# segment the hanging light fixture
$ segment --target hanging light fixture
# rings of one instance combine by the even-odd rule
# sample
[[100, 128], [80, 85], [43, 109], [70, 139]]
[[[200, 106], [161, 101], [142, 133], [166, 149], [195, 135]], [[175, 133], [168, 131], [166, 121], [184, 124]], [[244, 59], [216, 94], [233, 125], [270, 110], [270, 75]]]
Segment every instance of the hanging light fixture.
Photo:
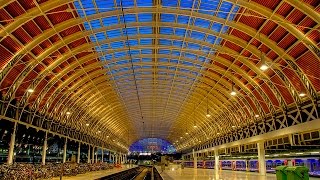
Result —
[[31, 89], [31, 88], [27, 90], [27, 92], [32, 93], [34, 92], [34, 89]]
[[235, 96], [237, 94], [235, 90], [234, 89], [234, 84], [232, 84], [232, 90], [230, 94], [233, 96]]
[[[265, 71], [269, 68], [265, 61], [265, 59], [262, 51], [260, 48], [260, 56], [261, 62], [260, 69], [263, 71]], [[259, 40], [261, 43], [260, 32], [259, 34]]]
[[302, 97], [306, 96], [306, 93], [302, 92], [301, 93], [300, 91], [299, 96]]
[[263, 56], [262, 51], [260, 51], [261, 53], [261, 62], [260, 69], [263, 71], [267, 70], [269, 68], [267, 64], [266, 65], [265, 60]]

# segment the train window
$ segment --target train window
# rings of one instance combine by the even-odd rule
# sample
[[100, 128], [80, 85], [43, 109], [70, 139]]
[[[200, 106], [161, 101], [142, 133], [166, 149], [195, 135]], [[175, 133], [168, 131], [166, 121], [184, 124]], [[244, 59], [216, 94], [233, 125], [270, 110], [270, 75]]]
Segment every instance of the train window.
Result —
[[281, 144], [283, 143], [283, 139], [281, 137], [279, 140], [278, 138], [278, 143]]
[[277, 144], [277, 140], [275, 140], [277, 139], [273, 140], [273, 145], [276, 145]]
[[319, 132], [317, 131], [313, 132], [311, 134], [312, 139], [316, 139], [319, 138]]
[[307, 134], [303, 134], [304, 140], [308, 140], [311, 139], [310, 134], [311, 133], [305, 133]]

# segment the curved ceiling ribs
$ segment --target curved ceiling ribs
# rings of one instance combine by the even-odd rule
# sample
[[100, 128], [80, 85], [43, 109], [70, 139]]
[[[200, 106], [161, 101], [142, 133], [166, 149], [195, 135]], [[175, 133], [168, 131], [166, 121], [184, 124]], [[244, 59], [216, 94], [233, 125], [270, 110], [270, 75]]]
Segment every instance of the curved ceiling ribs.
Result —
[[[1, 64], [0, 89], [7, 100], [18, 99], [25, 106], [54, 118], [62, 124], [72, 126], [79, 130], [101, 138], [112, 136], [126, 146], [142, 137], [151, 136], [166, 138], [172, 142], [180, 149], [203, 142], [220, 134], [230, 133], [233, 129], [263, 120], [267, 116], [279, 113], [285, 114], [289, 107], [299, 108], [300, 103], [318, 98], [320, 87], [320, 78], [319, 37], [319, 5], [314, 1], [297, 2], [293, 0], [263, 2], [259, 0], [252, 1], [236, 0], [221, 1], [213, 0], [199, 0], [191, 1], [190, 7], [186, 8], [182, 1], [173, 2], [145, 1], [140, 8], [138, 1], [123, 1], [123, 9], [116, 4], [99, 9], [100, 0], [85, 0], [70, 2], [59, 0], [38, 1], [18, 0], [0, 2], [1, 25], [0, 34], [0, 52], [4, 54], [4, 60]], [[149, 13], [153, 19], [133, 22], [122, 20], [129, 17], [139, 19], [146, 18]], [[203, 5], [216, 4], [216, 12], [208, 13]], [[104, 25], [103, 19], [114, 18], [118, 19], [116, 23]], [[262, 63], [262, 57], [270, 68], [263, 72], [259, 67]], [[124, 47], [112, 48], [114, 43], [125, 43]], [[153, 32], [143, 33], [143, 27], [150, 27]], [[236, 97], [230, 94], [233, 87], [237, 92]], [[151, 44], [143, 44], [142, 41], [153, 39]], [[97, 39], [100, 34], [104, 34], [105, 39]], [[116, 36], [112, 36], [111, 32], [121, 32]], [[208, 24], [197, 24], [197, 19]], [[208, 106], [211, 117], [206, 117]], [[146, 122], [147, 129], [139, 127]], [[35, 93], [29, 93], [27, 89], [33, 89]], [[95, 20], [101, 25], [92, 25]], [[208, 41], [209, 37], [214, 37], [214, 41]], [[231, 11], [235, 14], [231, 20]], [[222, 27], [217, 31], [217, 24]], [[131, 29], [138, 31], [132, 34]], [[222, 16], [220, 11], [228, 15]], [[87, 8], [88, 4], [94, 9]], [[302, 98], [301, 93], [307, 94]], [[170, 20], [171, 15], [175, 20]], [[113, 143], [110, 138], [108, 142]]]

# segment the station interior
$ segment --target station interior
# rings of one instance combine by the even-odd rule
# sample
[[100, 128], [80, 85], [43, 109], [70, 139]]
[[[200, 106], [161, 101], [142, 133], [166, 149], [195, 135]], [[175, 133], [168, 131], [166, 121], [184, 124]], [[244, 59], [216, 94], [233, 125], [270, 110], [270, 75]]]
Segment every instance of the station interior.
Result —
[[258, 180], [295, 180], [320, 179], [320, 0], [0, 0], [0, 180], [34, 180], [38, 179], [95, 180], [111, 179], [118, 180], [140, 179], [147, 180]]

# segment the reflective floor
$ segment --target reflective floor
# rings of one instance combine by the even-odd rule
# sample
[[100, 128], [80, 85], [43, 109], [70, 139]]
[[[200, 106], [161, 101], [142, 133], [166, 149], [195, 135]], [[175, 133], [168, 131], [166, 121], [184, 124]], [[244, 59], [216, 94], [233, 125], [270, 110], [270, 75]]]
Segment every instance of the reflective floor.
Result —
[[[276, 180], [276, 178], [275, 174], [268, 174], [265, 176], [261, 176], [257, 173], [250, 172], [230, 171], [220, 171], [216, 174], [214, 170], [212, 169], [198, 169], [188, 168], [182, 169], [176, 166], [168, 166], [161, 174], [161, 168], [157, 168], [164, 180]], [[320, 180], [320, 178], [310, 178], [310, 180]]]
[[[69, 177], [65, 177], [65, 176], [61, 179], [66, 180], [92, 180], [107, 176], [112, 174], [126, 170], [132, 168], [137, 166], [135, 166], [123, 165], [122, 168], [114, 168], [112, 169], [99, 171], [91, 172], [84, 174], [80, 174], [76, 176]], [[53, 178], [53, 180], [60, 180], [60, 177], [56, 177], [58, 178]]]

